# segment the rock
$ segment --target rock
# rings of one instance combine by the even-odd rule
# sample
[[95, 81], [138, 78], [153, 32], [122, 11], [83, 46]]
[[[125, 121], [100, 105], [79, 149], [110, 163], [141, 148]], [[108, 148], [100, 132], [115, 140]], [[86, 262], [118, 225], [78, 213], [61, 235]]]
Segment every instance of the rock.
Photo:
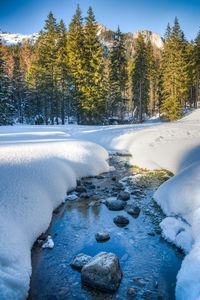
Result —
[[46, 241], [42, 246], [42, 248], [45, 249], [53, 249], [54, 247], [54, 243], [50, 235], [46, 238], [48, 239]]
[[119, 182], [115, 185], [120, 189], [124, 189], [124, 187], [122, 183]]
[[133, 216], [133, 217], [137, 218], [139, 216], [140, 212], [140, 208], [138, 206], [132, 205], [127, 205], [126, 212]]
[[126, 201], [130, 199], [130, 194], [128, 193], [129, 192], [121, 191], [118, 196], [118, 199], [120, 199], [124, 201]]
[[103, 175], [99, 175], [95, 177], [98, 179], [104, 179], [104, 176]]
[[158, 286], [158, 282], [156, 280], [154, 283], [154, 288], [156, 288], [157, 290]]
[[116, 255], [112, 253], [102, 252], [92, 258], [92, 260], [82, 268], [81, 275], [82, 282], [87, 285], [91, 287], [96, 288], [100, 290], [105, 291], [115, 292], [118, 288], [122, 278], [122, 273], [120, 265], [119, 260]]
[[85, 181], [86, 186], [87, 185], [91, 185], [92, 183], [92, 181]]
[[81, 184], [81, 180], [77, 180], [77, 186], [80, 186]]
[[159, 234], [159, 236], [162, 232], [162, 230], [160, 229], [155, 229], [156, 234]]
[[99, 232], [95, 234], [95, 237], [98, 242], [102, 242], [106, 241], [110, 239], [110, 236], [108, 232], [104, 231], [103, 232]]
[[89, 199], [90, 197], [90, 195], [88, 193], [84, 192], [80, 194], [80, 198], [85, 199]]
[[116, 176], [114, 176], [110, 179], [113, 181], [116, 181]]
[[65, 198], [65, 201], [74, 201], [78, 199], [78, 196], [74, 194], [69, 194], [71, 195], [67, 195]]
[[129, 219], [123, 216], [124, 215], [118, 215], [120, 216], [116, 216], [113, 220], [116, 225], [124, 226], [128, 224], [129, 223]]
[[137, 288], [133, 286], [127, 290], [127, 296], [132, 296], [136, 295], [137, 291]]
[[112, 199], [108, 199], [106, 202], [106, 206], [111, 210], [123, 210], [125, 206], [125, 205], [124, 201], [116, 199], [117, 198], [110, 198]]
[[84, 267], [83, 266], [87, 264], [91, 261], [92, 257], [82, 253], [81, 253], [77, 255], [73, 258], [73, 260], [70, 264], [71, 267], [75, 269], [80, 270]]
[[155, 233], [151, 232], [148, 232], [148, 235], [151, 236], [155, 236]]
[[79, 193], [86, 193], [87, 191], [86, 187], [82, 185], [76, 187], [76, 191]]
[[95, 185], [91, 184], [92, 185], [88, 185], [87, 188], [90, 189], [95, 189], [97, 187]]

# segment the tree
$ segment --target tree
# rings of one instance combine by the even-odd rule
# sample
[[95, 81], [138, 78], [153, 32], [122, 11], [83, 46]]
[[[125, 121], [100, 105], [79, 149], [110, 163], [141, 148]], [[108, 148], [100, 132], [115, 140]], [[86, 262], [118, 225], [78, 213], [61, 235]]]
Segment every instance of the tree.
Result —
[[57, 94], [57, 78], [55, 60], [56, 62], [57, 48], [57, 25], [56, 20], [53, 16], [52, 12], [50, 12], [45, 23], [44, 30], [41, 31], [35, 47], [36, 51], [36, 60], [34, 61], [34, 65], [31, 70], [35, 79], [35, 86], [39, 95], [43, 100], [43, 110], [44, 117], [46, 124], [48, 124], [48, 120], [50, 116], [51, 124], [54, 124], [54, 118], [56, 118], [56, 122], [58, 125], [59, 109], [59, 98]]
[[147, 58], [148, 69], [149, 87], [149, 101], [148, 110], [151, 116], [155, 113], [157, 109], [159, 104], [158, 89], [158, 82], [159, 66], [159, 62], [157, 61], [156, 60], [153, 53], [153, 48], [151, 42], [152, 41], [148, 41], [147, 46], [146, 44]]
[[109, 66], [109, 107], [111, 116], [118, 115], [120, 112], [120, 116], [123, 120], [124, 114], [125, 104], [127, 99], [126, 94], [128, 87], [128, 81], [127, 60], [125, 46], [125, 37], [121, 32], [119, 26], [114, 35], [114, 40], [110, 55]]
[[195, 75], [196, 83], [195, 92], [196, 90], [195, 99], [195, 108], [197, 105], [197, 103], [199, 99], [200, 80], [200, 32], [199, 32], [195, 40], [194, 54], [195, 66]]
[[5, 48], [0, 39], [0, 125], [9, 125], [13, 124], [13, 116], [14, 108], [11, 97], [11, 85], [10, 78], [8, 75], [8, 70], [6, 64], [6, 57]]
[[188, 98], [189, 86], [188, 58], [186, 48], [187, 50], [187, 43], [184, 38], [184, 34], [180, 28], [179, 23], [177, 18], [175, 18], [174, 25], [171, 32], [169, 25], [168, 25], [166, 33], [166, 37], [163, 54], [162, 61], [163, 82], [162, 86], [163, 90], [162, 95], [162, 103], [161, 110], [163, 114], [166, 119], [172, 121], [176, 120], [180, 118], [182, 114], [182, 109]]
[[85, 38], [83, 26], [83, 20], [80, 8], [78, 4], [76, 11], [76, 14], [74, 15], [70, 24], [69, 25], [69, 31], [67, 37], [68, 64], [70, 68], [70, 70], [72, 81], [72, 88], [73, 86], [72, 95], [75, 102], [74, 105], [74, 109], [78, 119], [78, 123], [81, 123], [82, 119], [82, 110], [81, 112], [82, 105], [82, 101], [84, 98], [84, 88], [86, 79], [85, 74], [86, 76], [85, 65], [86, 61], [85, 48]]
[[67, 61], [67, 33], [65, 25], [63, 21], [62, 19], [58, 27], [57, 49], [57, 55], [55, 64], [56, 64], [58, 76], [57, 74], [57, 83], [59, 94], [61, 97], [61, 116], [62, 124], [66, 123], [65, 122], [65, 118], [66, 114], [67, 114], [69, 118], [70, 110], [70, 85], [71, 83], [69, 71], [69, 67]]
[[148, 113], [149, 97], [149, 62], [147, 52], [147, 48], [144, 39], [143, 34], [139, 33], [138, 37], [135, 41], [134, 47], [135, 49], [135, 57], [134, 68], [132, 72], [132, 83], [133, 97], [134, 109], [139, 120], [139, 122], [143, 122], [143, 115], [144, 113]]
[[103, 115], [105, 115], [105, 93], [104, 74], [103, 53], [103, 49], [98, 39], [97, 32], [98, 30], [94, 15], [91, 7], [89, 7], [88, 14], [86, 18], [86, 24], [84, 28], [85, 36], [85, 83], [83, 92], [84, 98], [82, 102], [82, 109], [84, 110], [84, 114], [86, 118], [88, 123], [98, 123], [102, 122]]

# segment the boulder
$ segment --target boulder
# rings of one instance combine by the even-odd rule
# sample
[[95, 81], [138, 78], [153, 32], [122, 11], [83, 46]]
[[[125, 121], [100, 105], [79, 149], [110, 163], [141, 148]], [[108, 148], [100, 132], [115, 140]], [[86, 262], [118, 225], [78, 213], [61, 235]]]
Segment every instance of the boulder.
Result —
[[133, 216], [133, 217], [137, 218], [139, 216], [140, 212], [140, 208], [136, 205], [127, 205], [126, 208], [126, 212]]
[[82, 253], [81, 253], [77, 255], [73, 258], [73, 260], [70, 265], [73, 268], [79, 270], [81, 270], [83, 267], [85, 265], [91, 261], [92, 257]]
[[123, 216], [124, 215], [118, 215], [120, 216], [116, 216], [113, 220], [115, 224], [121, 226], [125, 226], [129, 223], [129, 219]]
[[118, 199], [120, 199], [124, 201], [126, 201], [130, 199], [130, 194], [128, 193], [129, 192], [121, 191], [118, 196]]
[[125, 205], [124, 201], [114, 198], [110, 198], [112, 199], [108, 199], [106, 202], [106, 206], [111, 210], [123, 210], [125, 206]]
[[99, 290], [106, 291], [115, 292], [118, 288], [122, 278], [122, 273], [120, 265], [119, 260], [116, 255], [112, 253], [102, 252], [92, 258], [92, 260], [82, 268], [81, 275], [82, 282], [88, 286], [99, 289]]
[[86, 193], [87, 191], [86, 187], [82, 185], [76, 187], [76, 192], [81, 193]]
[[98, 242], [102, 242], [106, 241], [110, 239], [110, 235], [109, 234], [107, 231], [101, 231], [103, 232], [99, 232], [95, 234], [95, 237]]

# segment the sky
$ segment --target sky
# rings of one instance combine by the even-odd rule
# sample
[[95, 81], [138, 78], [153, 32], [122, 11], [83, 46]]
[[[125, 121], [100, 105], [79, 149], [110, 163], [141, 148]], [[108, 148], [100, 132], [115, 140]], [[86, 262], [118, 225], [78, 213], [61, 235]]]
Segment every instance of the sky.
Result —
[[45, 20], [50, 10], [58, 22], [63, 19], [67, 27], [69, 24], [78, 4], [79, 4], [84, 18], [87, 14], [88, 7], [92, 6], [97, 22], [101, 23], [112, 30], [116, 30], [119, 25], [122, 32], [134, 32], [137, 30], [150, 30], [158, 33], [163, 36], [168, 23], [173, 24], [175, 16], [177, 16], [181, 27], [185, 34], [185, 36], [188, 40], [195, 39], [200, 29], [200, 0], [126, 0], [0, 0], [0, 29], [3, 31], [8, 31], [12, 33], [16, 33], [29, 34], [39, 32], [44, 26]]

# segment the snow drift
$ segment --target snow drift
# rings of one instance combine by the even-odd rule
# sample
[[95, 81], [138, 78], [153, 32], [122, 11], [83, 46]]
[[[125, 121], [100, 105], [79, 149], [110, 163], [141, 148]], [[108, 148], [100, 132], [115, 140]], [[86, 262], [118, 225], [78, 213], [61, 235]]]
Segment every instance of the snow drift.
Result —
[[25, 299], [27, 296], [31, 271], [31, 248], [34, 242], [40, 234], [46, 230], [50, 222], [53, 210], [64, 200], [67, 191], [75, 187], [77, 179], [84, 176], [95, 175], [110, 170], [106, 161], [108, 157], [107, 152], [100, 146], [90, 142], [67, 140], [69, 141], [56, 140], [56, 133], [54, 136], [54, 141], [48, 142], [49, 136], [44, 133], [47, 138], [40, 142], [27, 141], [27, 136], [22, 144], [23, 134], [20, 137], [20, 144], [14, 133], [12, 137], [13, 141], [13, 145], [3, 144], [0, 148], [0, 221], [0, 299], [4, 300]]
[[132, 160], [132, 164], [145, 168], [154, 169], [167, 169], [175, 173], [174, 177], [165, 183], [155, 192], [154, 197], [167, 216], [160, 224], [163, 236], [169, 241], [174, 243], [183, 249], [187, 255], [183, 261], [181, 268], [177, 276], [176, 295], [176, 300], [195, 300], [200, 299], [200, 197], [200, 110], [198, 109], [189, 114], [177, 122], [165, 124], [158, 124], [158, 126], [147, 127], [142, 130], [133, 131], [115, 138], [112, 144], [116, 149], [128, 149], [133, 156]]

